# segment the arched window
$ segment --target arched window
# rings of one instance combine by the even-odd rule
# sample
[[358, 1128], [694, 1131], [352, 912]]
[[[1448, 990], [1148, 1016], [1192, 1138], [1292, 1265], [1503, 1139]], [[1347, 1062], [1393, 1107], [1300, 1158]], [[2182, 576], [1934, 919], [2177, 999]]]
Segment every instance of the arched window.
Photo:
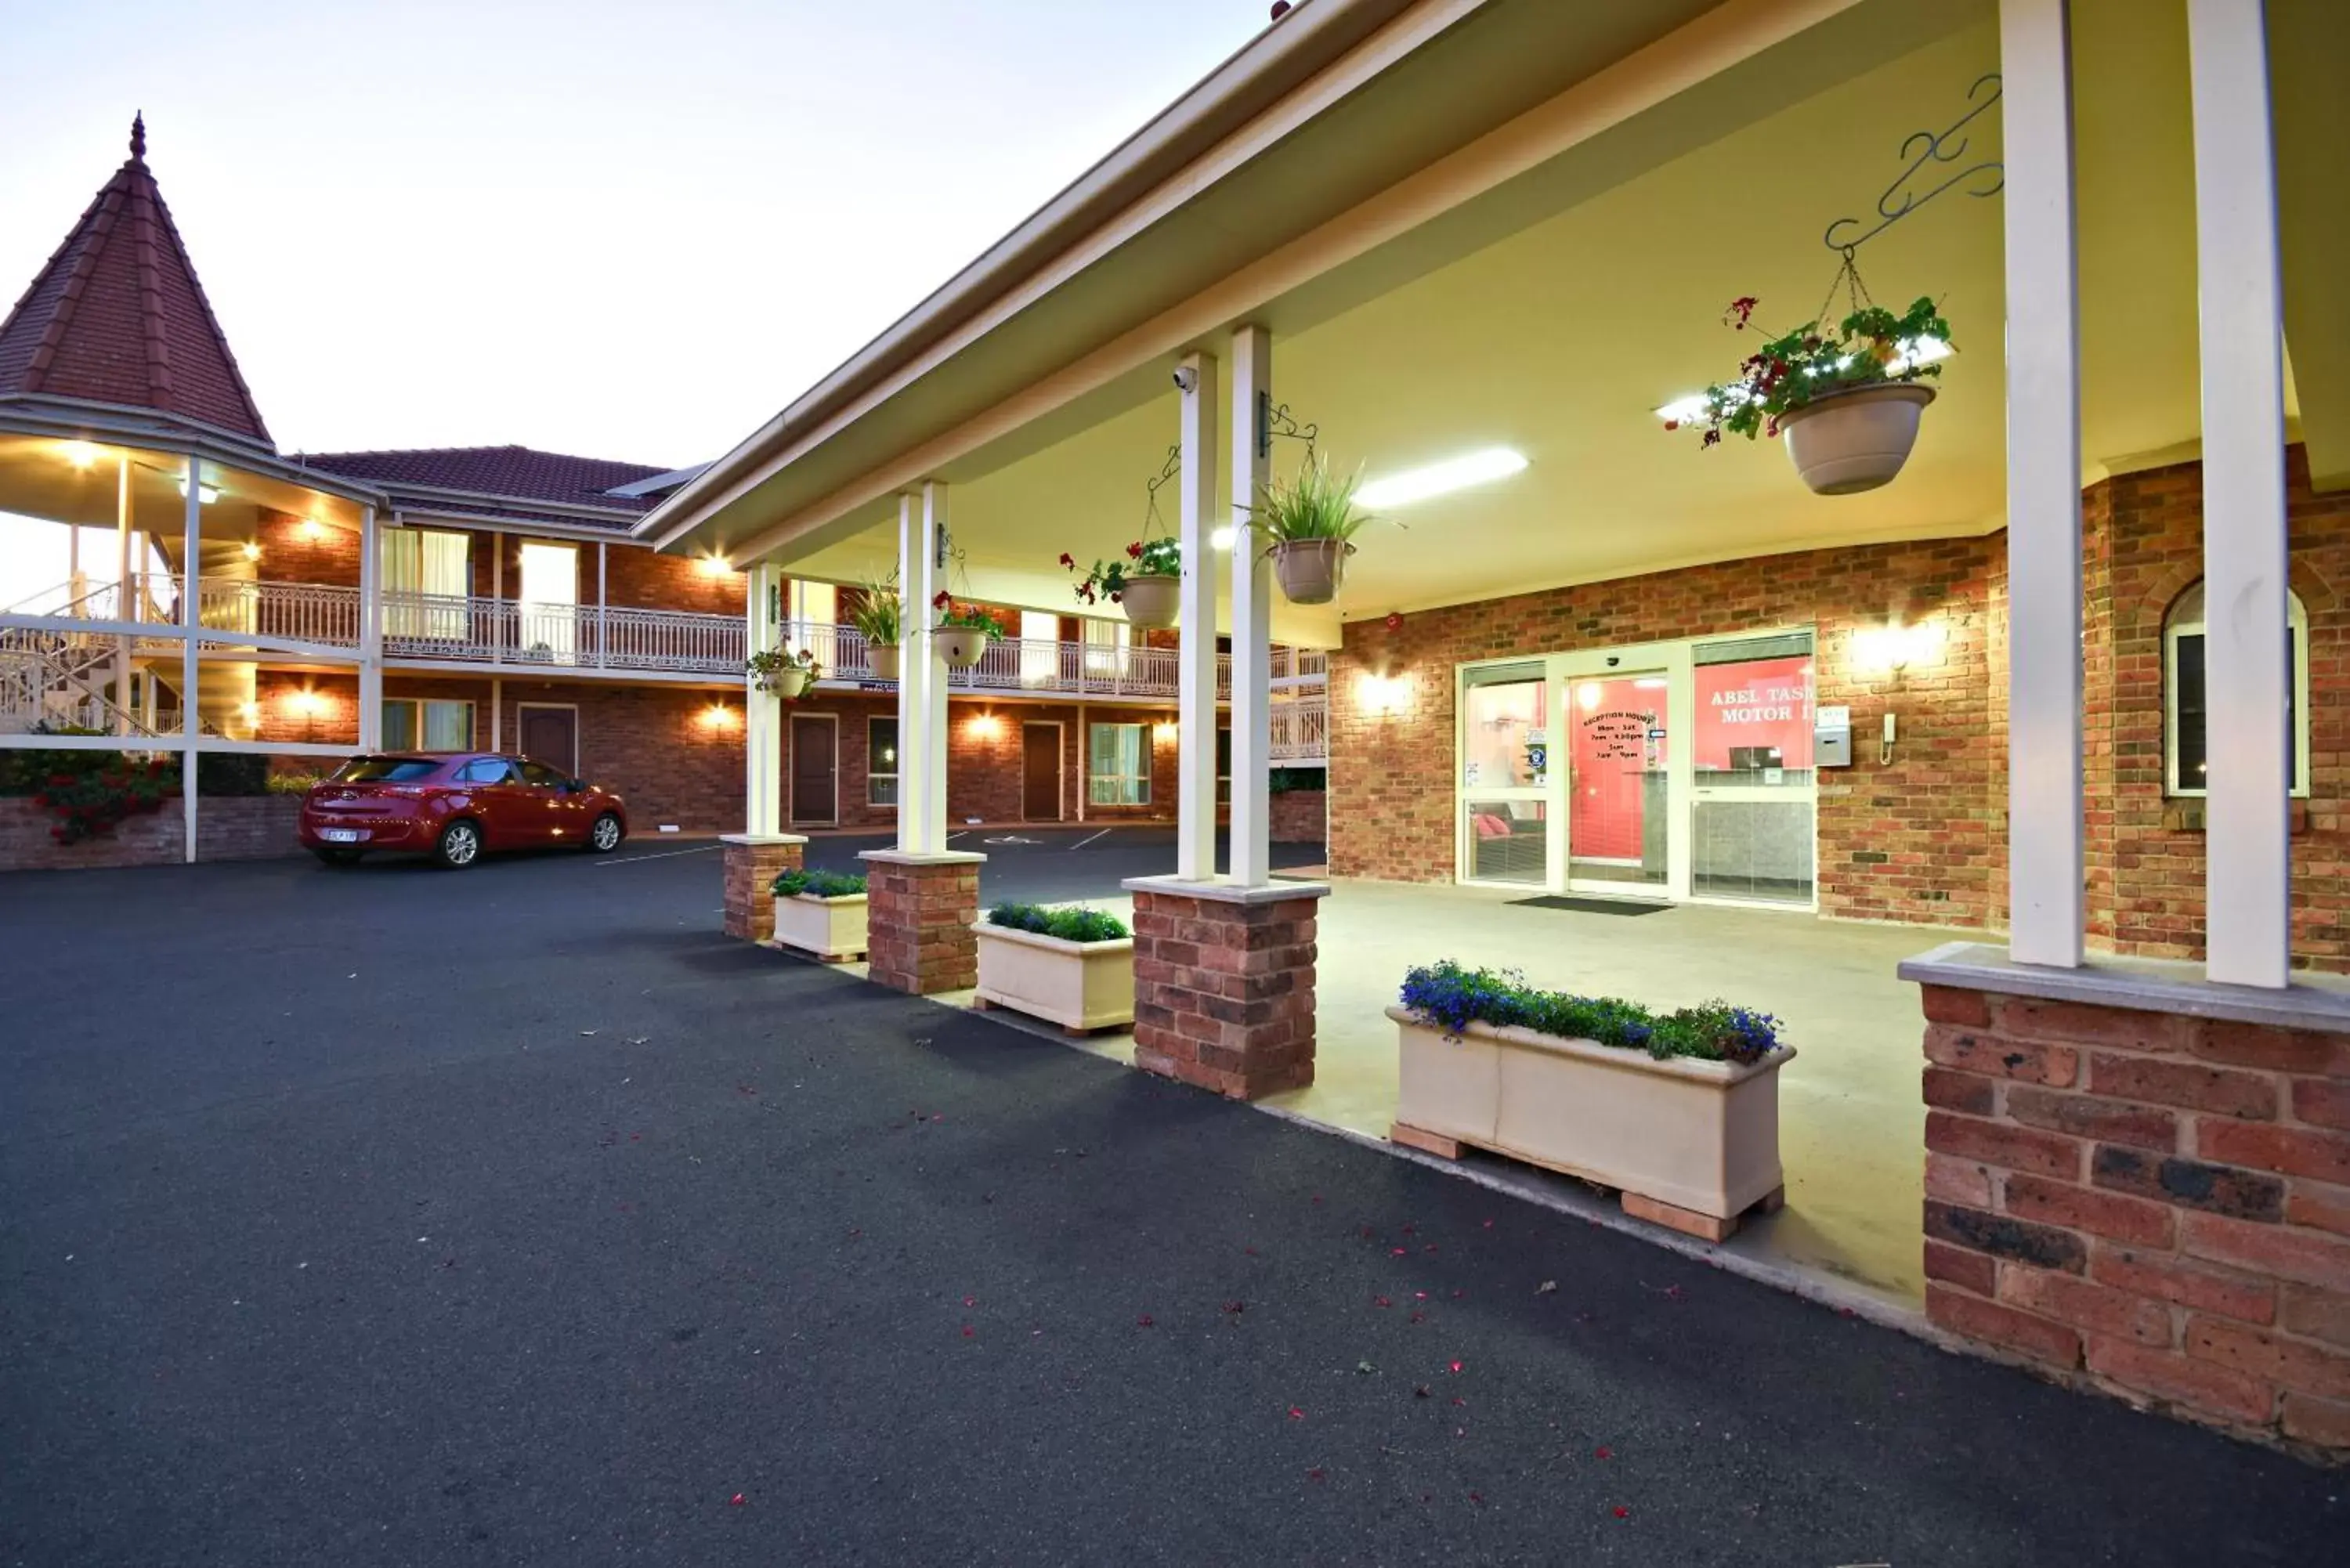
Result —
[[[2205, 588], [2199, 580], [2175, 600], [2164, 622], [2164, 727], [2167, 794], [2199, 797], [2206, 793], [2208, 764]], [[2292, 794], [2307, 796], [2309, 771], [2308, 634], [2305, 610], [2298, 597], [2288, 591], [2287, 703], [2286, 722], [2291, 740], [2287, 775]]]

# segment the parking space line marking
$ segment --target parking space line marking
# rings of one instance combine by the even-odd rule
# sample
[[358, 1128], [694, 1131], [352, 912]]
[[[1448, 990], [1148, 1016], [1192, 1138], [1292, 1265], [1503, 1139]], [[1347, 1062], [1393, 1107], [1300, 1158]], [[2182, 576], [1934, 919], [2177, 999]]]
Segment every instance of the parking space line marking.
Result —
[[708, 852], [720, 846], [716, 845], [707, 845], [691, 848], [650, 855], [630, 856], [613, 859], [600, 859], [590, 864], [599, 867], [627, 864], [686, 855]]
[[1081, 848], [1101, 837], [1108, 835], [1114, 829], [1103, 829], [1072, 846], [1073, 850]]

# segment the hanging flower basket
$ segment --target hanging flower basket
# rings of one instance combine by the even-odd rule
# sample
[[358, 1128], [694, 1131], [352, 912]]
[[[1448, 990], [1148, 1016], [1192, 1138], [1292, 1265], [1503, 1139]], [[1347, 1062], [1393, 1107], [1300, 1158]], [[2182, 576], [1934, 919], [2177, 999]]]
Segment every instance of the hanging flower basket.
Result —
[[1310, 449], [1295, 479], [1266, 484], [1253, 513], [1253, 532], [1264, 540], [1282, 591], [1295, 605], [1313, 606], [1330, 603], [1339, 592], [1347, 558], [1356, 552], [1349, 540], [1371, 519], [1353, 504], [1360, 475], [1341, 479], [1331, 476], [1326, 460]]
[[1932, 388], [1908, 383], [1889, 382], [1850, 389], [1816, 398], [1780, 417], [1779, 427], [1791, 459], [1808, 489], [1824, 496], [1854, 493], [1881, 487], [1898, 474], [1915, 445], [1922, 410], [1937, 395]]
[[896, 682], [900, 679], [901, 660], [901, 647], [895, 642], [886, 645], [868, 645], [868, 660], [871, 680]]
[[894, 569], [885, 576], [865, 579], [853, 592], [848, 613], [850, 623], [865, 642], [870, 680], [896, 682], [900, 672], [900, 646], [903, 635], [901, 605]]
[[752, 655], [745, 662], [754, 690], [790, 701], [799, 698], [820, 675], [820, 669], [811, 651], [769, 650]]
[[943, 591], [934, 597], [933, 607], [939, 616], [934, 630], [934, 642], [941, 657], [951, 670], [967, 670], [978, 665], [989, 644], [1005, 635], [1003, 624], [992, 612], [983, 607], [959, 603]]
[[[1119, 605], [1132, 626], [1144, 629], [1165, 629], [1176, 626], [1180, 611], [1181, 559], [1176, 540], [1159, 535], [1132, 542], [1126, 547], [1123, 557], [1097, 561], [1074, 587], [1076, 597], [1088, 606], [1106, 600]], [[1065, 552], [1059, 559], [1066, 569], [1076, 570], [1075, 558]]]
[[1276, 579], [1284, 596], [1293, 603], [1306, 607], [1329, 603], [1336, 597], [1343, 583], [1347, 559], [1356, 552], [1353, 545], [1332, 539], [1312, 539], [1288, 542], [1274, 545], [1270, 551]]
[[[1741, 364], [1739, 379], [1708, 389], [1687, 419], [1667, 419], [1668, 431], [1697, 423], [1705, 447], [1719, 445], [1725, 432], [1773, 440], [1783, 434], [1790, 457], [1807, 487], [1825, 496], [1855, 493], [1883, 486], [1898, 474], [1915, 446], [1921, 411], [1936, 394], [1921, 381], [1940, 376], [1939, 359], [1950, 352], [1949, 327], [1931, 298], [1918, 298], [1901, 317], [1868, 302], [1848, 256], [1837, 282], [1850, 281], [1855, 309], [1832, 328], [1815, 319], [1766, 343]], [[1748, 296], [1731, 302], [1723, 320], [1745, 331], [1759, 301]]]
[[989, 639], [983, 632], [969, 629], [941, 629], [935, 633], [936, 645], [943, 660], [950, 669], [965, 670], [975, 667], [983, 655]]

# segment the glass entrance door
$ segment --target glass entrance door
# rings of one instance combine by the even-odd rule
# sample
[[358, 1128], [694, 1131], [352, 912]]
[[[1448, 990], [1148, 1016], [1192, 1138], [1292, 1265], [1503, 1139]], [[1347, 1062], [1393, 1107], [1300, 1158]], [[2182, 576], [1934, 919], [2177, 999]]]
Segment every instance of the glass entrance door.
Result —
[[1691, 892], [1695, 897], [1805, 905], [1813, 904], [1815, 888], [1813, 637], [1800, 633], [1697, 645], [1693, 650]]
[[1598, 892], [1648, 892], [1661, 895], [1669, 891], [1673, 823], [1671, 682], [1664, 668], [1643, 670], [1568, 673], [1565, 679], [1567, 762], [1567, 877], [1570, 887]]

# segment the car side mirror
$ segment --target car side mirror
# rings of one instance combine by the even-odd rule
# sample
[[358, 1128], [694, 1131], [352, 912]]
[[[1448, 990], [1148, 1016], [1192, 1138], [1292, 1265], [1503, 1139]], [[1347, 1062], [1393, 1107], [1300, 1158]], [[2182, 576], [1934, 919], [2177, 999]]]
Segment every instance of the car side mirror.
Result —
[[577, 779], [570, 779], [566, 782], [565, 787], [566, 793], [575, 794], [586, 792], [588, 786], [584, 781]]

